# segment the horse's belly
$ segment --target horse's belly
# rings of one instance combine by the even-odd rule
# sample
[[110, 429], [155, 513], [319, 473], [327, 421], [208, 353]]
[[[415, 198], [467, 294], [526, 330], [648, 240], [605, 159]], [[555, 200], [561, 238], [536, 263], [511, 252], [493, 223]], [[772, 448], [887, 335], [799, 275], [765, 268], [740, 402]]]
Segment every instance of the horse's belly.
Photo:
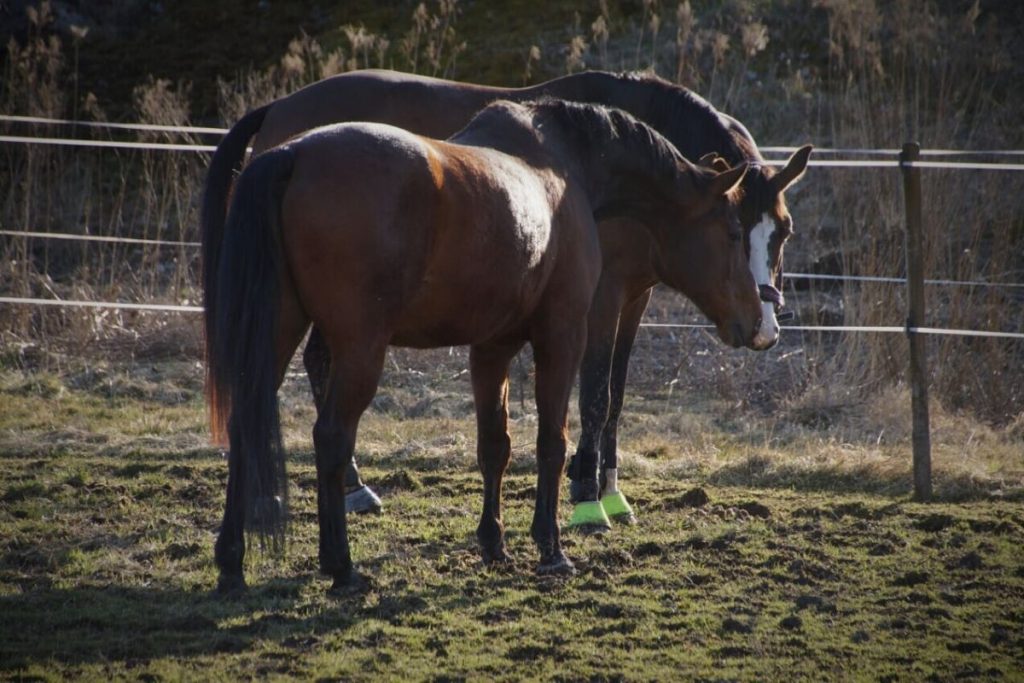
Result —
[[416, 348], [433, 348], [447, 346], [473, 345], [495, 339], [513, 336], [521, 331], [535, 306], [533, 301], [521, 298], [518, 292], [509, 292], [503, 296], [485, 288], [476, 292], [464, 288], [458, 296], [436, 296], [406, 310], [399, 320], [391, 341], [392, 345]]

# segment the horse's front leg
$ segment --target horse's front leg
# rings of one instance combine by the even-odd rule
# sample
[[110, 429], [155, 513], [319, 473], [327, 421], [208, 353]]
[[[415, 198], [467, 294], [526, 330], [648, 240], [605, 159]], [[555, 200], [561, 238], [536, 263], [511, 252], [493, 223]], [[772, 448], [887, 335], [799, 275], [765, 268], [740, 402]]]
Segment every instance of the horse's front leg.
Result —
[[483, 510], [477, 532], [484, 562], [500, 562], [507, 561], [501, 512], [502, 479], [511, 455], [511, 441], [508, 432], [508, 374], [511, 361], [522, 346], [522, 342], [501, 345], [473, 346], [470, 352], [470, 364], [477, 423], [477, 456], [484, 482]]
[[318, 481], [318, 515], [320, 528], [319, 559], [321, 573], [333, 578], [332, 591], [348, 585], [353, 571], [347, 534], [345, 495], [345, 473], [352, 460], [359, 420], [375, 394], [383, 366], [387, 343], [357, 348], [332, 349], [331, 355], [332, 361], [322, 408], [313, 431]]
[[597, 501], [599, 497], [598, 483], [599, 443], [607, 417], [609, 402], [609, 378], [622, 299], [621, 288], [607, 278], [602, 278], [591, 304], [587, 322], [587, 342], [580, 369], [579, 409], [581, 424], [581, 431], [575, 455], [571, 459], [568, 471], [570, 482], [570, 500], [574, 503], [585, 501]]
[[[330, 354], [319, 328], [314, 327], [311, 332], [304, 351], [303, 360], [318, 413], [322, 408], [326, 394], [330, 365]], [[345, 471], [344, 483], [346, 491], [345, 503], [347, 512], [364, 513], [379, 513], [383, 510], [381, 500], [373, 490], [362, 482], [354, 456]]]
[[568, 526], [587, 532], [603, 532], [611, 529], [611, 523], [599, 501], [600, 495], [598, 472], [601, 456], [599, 449], [600, 439], [608, 416], [609, 404], [609, 379], [615, 346], [619, 315], [623, 300], [622, 288], [614, 277], [606, 274], [600, 281], [589, 311], [587, 325], [587, 342], [580, 369], [579, 406], [581, 429], [576, 451], [568, 466], [570, 500], [575, 506]]
[[610, 375], [610, 398], [607, 417], [601, 434], [600, 449], [601, 457], [600, 480], [602, 506], [609, 517], [618, 522], [630, 524], [637, 520], [625, 496], [618, 488], [617, 428], [622, 409], [631, 352], [641, 320], [651, 297], [652, 289], [648, 289], [637, 298], [630, 302], [623, 308], [619, 321]]
[[578, 370], [586, 337], [586, 325], [581, 319], [578, 325], [560, 328], [533, 340], [536, 374], [535, 393], [538, 415], [537, 457], [538, 463], [538, 481], [536, 502], [531, 534], [540, 551], [539, 573], [571, 573], [574, 567], [562, 550], [557, 517], [561, 477], [565, 463], [567, 443], [567, 421], [568, 403], [574, 379]]

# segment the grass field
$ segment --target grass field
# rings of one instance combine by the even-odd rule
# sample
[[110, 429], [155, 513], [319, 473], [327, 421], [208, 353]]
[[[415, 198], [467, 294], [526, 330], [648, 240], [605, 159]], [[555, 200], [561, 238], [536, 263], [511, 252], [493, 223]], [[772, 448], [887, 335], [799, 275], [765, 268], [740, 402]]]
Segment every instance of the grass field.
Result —
[[[314, 416], [304, 379], [290, 375], [281, 394], [293, 505], [289, 543], [283, 559], [252, 551], [247, 560], [248, 594], [231, 600], [216, 596], [212, 549], [224, 503], [226, 462], [207, 440], [198, 327], [178, 317], [118, 310], [0, 308], [0, 680], [391, 679], [432, 680], [1024, 680], [1024, 365], [1017, 341], [947, 338], [930, 341], [935, 503], [912, 503], [905, 340], [898, 336], [786, 331], [781, 345], [763, 355], [728, 350], [703, 333], [640, 330], [620, 433], [622, 484], [640, 520], [604, 536], [563, 535], [575, 577], [538, 578], [528, 529], [535, 487], [529, 359], [514, 366], [511, 425], [514, 456], [505, 488], [505, 520], [513, 566], [482, 566], [474, 535], [482, 499], [465, 352], [390, 353], [382, 388], [362, 423], [357, 453], [365, 478], [385, 497], [385, 515], [353, 519], [351, 534], [360, 580], [346, 594], [329, 595], [316, 563], [315, 479], [310, 434]], [[963, 150], [1021, 148], [1022, 2], [843, 0], [730, 0], [726, 2], [425, 2], [301, 2], [120, 2], [54, 4], [36, 3], [1, 57], [0, 111], [9, 114], [167, 124], [234, 123], [244, 111], [335, 70], [383, 64], [496, 85], [535, 82], [582, 68], [653, 68], [746, 122], [761, 143], [860, 148], [894, 147], [906, 140]], [[0, 164], [0, 222], [5, 228], [194, 241], [205, 159], [193, 156], [6, 145]], [[799, 228], [787, 251], [787, 271], [896, 277], [904, 270], [903, 203], [897, 173], [819, 169], [786, 194]], [[17, 237], [0, 243], [0, 291], [8, 295], [189, 304], [198, 302], [198, 254], [184, 248], [89, 245]], [[1010, 283], [1020, 282], [1024, 208], [1018, 173], [926, 172], [927, 277]], [[903, 325], [904, 289], [888, 284], [789, 284], [786, 295], [804, 325]], [[953, 329], [1022, 331], [1018, 289], [929, 289], [930, 322]], [[656, 294], [648, 322], [697, 322], [696, 312]]]
[[907, 444], [859, 441], [697, 399], [669, 412], [655, 398], [633, 399], [620, 439], [627, 451], [623, 487], [634, 503], [640, 522], [603, 536], [565, 535], [565, 545], [579, 572], [569, 579], [540, 579], [528, 530], [535, 485], [529, 403], [516, 407], [513, 423], [514, 458], [505, 489], [505, 518], [513, 567], [483, 567], [473, 537], [481, 501], [465, 376], [452, 376], [437, 396], [419, 400], [394, 376], [364, 420], [358, 451], [366, 477], [385, 496], [385, 515], [356, 518], [350, 532], [361, 581], [345, 595], [331, 596], [316, 566], [315, 475], [308, 432], [313, 416], [302, 380], [289, 378], [282, 396], [290, 458], [293, 523], [283, 560], [252, 551], [246, 563], [251, 590], [241, 599], [216, 598], [212, 546], [222, 509], [226, 464], [206, 442], [199, 372], [192, 363], [163, 363], [118, 369], [102, 365], [59, 375], [5, 370], [0, 385], [0, 677], [21, 680], [123, 678], [157, 680], [295, 677], [306, 679], [556, 680], [948, 680], [962, 678], [1024, 679], [1024, 529], [1019, 438], [974, 436], [974, 449], [952, 448], [956, 429], [938, 424], [936, 484], [943, 501], [927, 505], [908, 501]]

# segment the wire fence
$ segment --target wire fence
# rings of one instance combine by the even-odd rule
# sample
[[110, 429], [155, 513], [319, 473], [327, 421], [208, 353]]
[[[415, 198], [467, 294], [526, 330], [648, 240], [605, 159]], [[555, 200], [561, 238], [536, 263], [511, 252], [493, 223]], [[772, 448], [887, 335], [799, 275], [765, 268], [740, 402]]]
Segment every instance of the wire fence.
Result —
[[[811, 159], [807, 165], [814, 167], [853, 169], [858, 168], [905, 168], [909, 167], [939, 169], [1005, 171], [1024, 171], [1024, 163], [963, 162], [953, 161], [901, 161], [897, 159]], [[85, 147], [100, 147], [142, 150], [214, 152], [217, 146], [188, 143], [170, 143], [28, 136], [0, 135], [0, 142]], [[189, 126], [170, 126], [153, 124], [96, 122], [21, 116], [3, 115], [0, 120], [12, 123], [71, 126], [157, 132], [207, 134], [224, 134], [228, 130], [222, 128]], [[924, 156], [1001, 156], [1024, 157], [1024, 150], [975, 150], [932, 149], [920, 151]], [[816, 154], [837, 155], [845, 154], [858, 155], [897, 156], [901, 151], [893, 148], [870, 149], [866, 148], [822, 148], [814, 150]], [[767, 146], [759, 149], [765, 153], [791, 154], [799, 148], [784, 146]], [[771, 159], [764, 162], [770, 165], [784, 166], [787, 159]]]
[[[913, 168], [1002, 171], [1024, 171], [1024, 163], [966, 162], [942, 161], [917, 161], [909, 162], [897, 160], [813, 159], [808, 162], [808, 166], [841, 169], [870, 168]], [[172, 143], [102, 140], [0, 135], [0, 142], [65, 146], [129, 149], [157, 151], [185, 151], [213, 153], [217, 146], [186, 143]], [[774, 166], [785, 166], [787, 159], [769, 159], [762, 163]]]
[[[114, 236], [32, 231], [0, 230], [0, 236], [21, 238], [52, 239], [77, 241], [132, 244], [144, 246], [200, 248], [202, 242], [133, 238]], [[806, 280], [886, 283], [906, 285], [907, 279], [902, 277], [841, 275], [814, 273], [785, 272], [784, 276], [786, 280]], [[1017, 289], [1024, 289], [1024, 283], [998, 282], [974, 280], [926, 279], [924, 284], [945, 286], [990, 287]]]
[[[810, 160], [810, 166], [840, 169], [875, 168], [912, 168], [989, 171], [1024, 171], [1024, 163], [841, 158]], [[217, 150], [215, 145], [6, 135], [0, 135], [0, 143], [27, 144], [208, 153]], [[0, 115], [0, 122], [22, 124], [203, 135], [221, 135], [227, 132], [225, 128], [191, 126], [169, 126], [150, 124], [101, 122], [8, 115]], [[910, 333], [1014, 339], [1024, 339], [1024, 333], [914, 326], [800, 325], [783, 325], [781, 329], [795, 331], [862, 333]], [[52, 299], [0, 296], [0, 304], [31, 306], [54, 306], [116, 309], [157, 312], [199, 313], [203, 307], [188, 305], [129, 302]], [[121, 236], [11, 230], [0, 230], [0, 235], [13, 238], [66, 240], [178, 248], [199, 248], [201, 243], [193, 241], [130, 238]], [[843, 275], [811, 273], [785, 273], [789, 280], [807, 280], [907, 284], [907, 279], [902, 277]], [[1024, 157], [1024, 150], [980, 150], [929, 149], [919, 151], [923, 157]], [[899, 155], [901, 150], [893, 148], [816, 148], [815, 154], [885, 157]], [[942, 286], [1024, 288], [1024, 283], [942, 279], [926, 279], [925, 284]], [[700, 324], [644, 322], [642, 328], [714, 329], [712, 325]], [[787, 154], [797, 151], [797, 147], [767, 146], [760, 150], [770, 154]], [[785, 165], [785, 158], [764, 162], [773, 165]]]
[[[0, 122], [93, 128], [210, 135], [222, 135], [227, 133], [230, 129], [217, 127], [183, 126], [74, 120], [12, 115], [0, 115]], [[919, 152], [923, 156], [1001, 156], [1024, 157], [1024, 150], [974, 150], [952, 149], [926, 149]], [[859, 155], [898, 156], [902, 150], [895, 148], [838, 148], [816, 147], [815, 154], [839, 155], [846, 154]], [[760, 152], [772, 154], [792, 154], [800, 148], [793, 146], [761, 146]]]

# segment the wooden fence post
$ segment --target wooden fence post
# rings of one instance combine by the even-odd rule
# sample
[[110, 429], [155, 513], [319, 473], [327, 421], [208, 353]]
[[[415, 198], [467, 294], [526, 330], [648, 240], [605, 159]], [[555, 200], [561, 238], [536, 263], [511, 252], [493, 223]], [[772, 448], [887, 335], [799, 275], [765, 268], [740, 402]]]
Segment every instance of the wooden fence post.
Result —
[[904, 143], [900, 157], [906, 212], [906, 266], [909, 306], [907, 321], [907, 333], [909, 342], [910, 362], [909, 376], [912, 393], [912, 429], [914, 496], [918, 501], [928, 501], [932, 495], [926, 336], [913, 330], [924, 325], [926, 318], [924, 287], [922, 229], [922, 199], [920, 169], [907, 164], [920, 158], [920, 145], [916, 143]]

